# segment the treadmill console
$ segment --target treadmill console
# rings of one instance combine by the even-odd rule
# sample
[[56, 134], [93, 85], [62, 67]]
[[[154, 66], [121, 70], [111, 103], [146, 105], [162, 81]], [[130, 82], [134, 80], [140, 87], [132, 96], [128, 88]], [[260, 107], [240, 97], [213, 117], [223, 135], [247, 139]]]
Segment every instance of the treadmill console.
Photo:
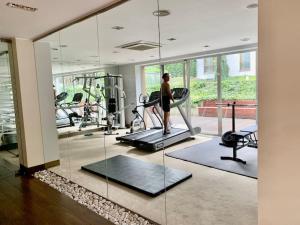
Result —
[[188, 95], [189, 92], [187, 88], [174, 88], [172, 89], [173, 97], [176, 101], [177, 100], [184, 98], [187, 94]]
[[148, 102], [152, 102], [156, 100], [160, 99], [160, 91], [155, 91], [150, 94]]
[[146, 108], [153, 106], [159, 102], [160, 100], [160, 91], [155, 91], [150, 94], [148, 102], [145, 104], [144, 105], [145, 109]]

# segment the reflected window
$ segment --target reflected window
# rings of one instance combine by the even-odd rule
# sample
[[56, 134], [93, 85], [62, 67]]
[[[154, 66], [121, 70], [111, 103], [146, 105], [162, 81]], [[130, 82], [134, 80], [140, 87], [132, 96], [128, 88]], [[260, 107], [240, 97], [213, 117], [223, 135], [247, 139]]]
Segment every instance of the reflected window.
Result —
[[241, 53], [240, 56], [240, 71], [249, 71], [251, 67], [250, 62], [250, 52], [245, 52], [247, 53]]
[[160, 90], [161, 78], [160, 66], [158, 65], [154, 65], [152, 66], [145, 66], [144, 68], [145, 80], [146, 86], [146, 90], [148, 94], [152, 93], [152, 92]]
[[204, 58], [204, 74], [211, 74], [215, 73], [216, 69], [216, 59], [215, 57], [212, 57], [208, 58]]

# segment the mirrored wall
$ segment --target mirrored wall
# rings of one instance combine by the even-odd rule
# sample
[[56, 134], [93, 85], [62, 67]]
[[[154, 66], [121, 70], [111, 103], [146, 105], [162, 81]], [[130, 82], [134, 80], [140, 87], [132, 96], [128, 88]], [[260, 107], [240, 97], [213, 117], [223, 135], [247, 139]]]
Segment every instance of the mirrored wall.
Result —
[[[15, 170], [17, 170], [19, 166], [19, 156], [17, 140], [16, 118], [15, 114], [13, 81], [12, 73], [11, 68], [12, 68], [11, 61], [12, 57], [11, 52], [11, 44], [12, 43], [0, 40], [0, 166], [5, 169], [10, 168], [10, 164], [15, 166]], [[8, 163], [6, 167], [3, 167], [3, 162], [4, 164]]]
[[[256, 223], [256, 180], [215, 169], [193, 161], [202, 156], [197, 149], [206, 149], [198, 146], [204, 143], [212, 143], [206, 146], [215, 150], [219, 145], [218, 141], [224, 132], [231, 129], [232, 110], [226, 103], [234, 103], [245, 106], [236, 108], [236, 130], [252, 125], [256, 125], [256, 91], [257, 9], [248, 9], [245, 3], [235, 0], [224, 1], [172, 0], [131, 0], [109, 10], [74, 24], [37, 41], [35, 47], [39, 47], [38, 43], [47, 47], [51, 62], [53, 94], [60, 153], [60, 165], [49, 170], [137, 214], [136, 218], [143, 217], [151, 223], [179, 225], [186, 224], [232, 224], [247, 225]], [[115, 224], [148, 224], [144, 221], [131, 221], [119, 215], [117, 222], [110, 218]], [[183, 160], [180, 151], [192, 147], [194, 152], [188, 155], [189, 159]], [[219, 156], [209, 155], [209, 163], [223, 164]], [[169, 102], [162, 100], [170, 94], [174, 97]], [[168, 124], [164, 124], [168, 110], [170, 114]], [[248, 217], [245, 221], [240, 215], [241, 211]], [[168, 74], [168, 80], [162, 81], [163, 74]], [[226, 151], [231, 155], [231, 149]]]

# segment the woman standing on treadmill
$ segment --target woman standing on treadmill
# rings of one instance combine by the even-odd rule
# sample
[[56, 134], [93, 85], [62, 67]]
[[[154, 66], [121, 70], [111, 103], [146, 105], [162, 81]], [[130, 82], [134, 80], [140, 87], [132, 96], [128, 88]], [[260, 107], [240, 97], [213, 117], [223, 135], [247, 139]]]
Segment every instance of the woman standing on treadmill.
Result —
[[169, 120], [170, 114], [170, 100], [174, 101], [174, 99], [172, 95], [169, 83], [170, 77], [169, 73], [164, 73], [162, 77], [163, 81], [163, 82], [161, 85], [161, 98], [162, 96], [161, 102], [162, 108], [164, 112], [164, 122], [163, 120], [164, 126], [164, 135], [169, 134], [170, 134], [170, 130], [168, 127]]

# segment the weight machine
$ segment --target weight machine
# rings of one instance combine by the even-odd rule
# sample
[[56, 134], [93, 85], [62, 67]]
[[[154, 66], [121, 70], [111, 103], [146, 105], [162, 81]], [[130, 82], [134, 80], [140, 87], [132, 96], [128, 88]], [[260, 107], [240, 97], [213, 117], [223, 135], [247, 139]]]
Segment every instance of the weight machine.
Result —
[[[84, 105], [84, 112], [82, 120], [80, 125], [79, 130], [84, 127], [91, 125], [97, 125], [98, 128], [101, 124], [100, 121], [105, 120], [107, 121], [107, 124], [103, 126], [107, 126], [107, 134], [113, 134], [112, 131], [113, 128], [125, 128], [124, 102], [125, 94], [123, 90], [123, 80], [122, 75], [114, 75], [108, 74], [104, 76], [98, 76], [96, 72], [93, 73], [85, 74], [81, 77], [76, 77], [74, 81], [81, 79], [85, 80], [83, 81], [83, 89], [87, 94], [87, 96]], [[101, 87], [99, 81], [96, 85], [94, 81], [101, 80], [99, 79], [103, 79], [103, 83]], [[91, 98], [94, 98], [95, 103], [91, 103]], [[92, 114], [96, 114], [96, 117], [93, 117]]]

